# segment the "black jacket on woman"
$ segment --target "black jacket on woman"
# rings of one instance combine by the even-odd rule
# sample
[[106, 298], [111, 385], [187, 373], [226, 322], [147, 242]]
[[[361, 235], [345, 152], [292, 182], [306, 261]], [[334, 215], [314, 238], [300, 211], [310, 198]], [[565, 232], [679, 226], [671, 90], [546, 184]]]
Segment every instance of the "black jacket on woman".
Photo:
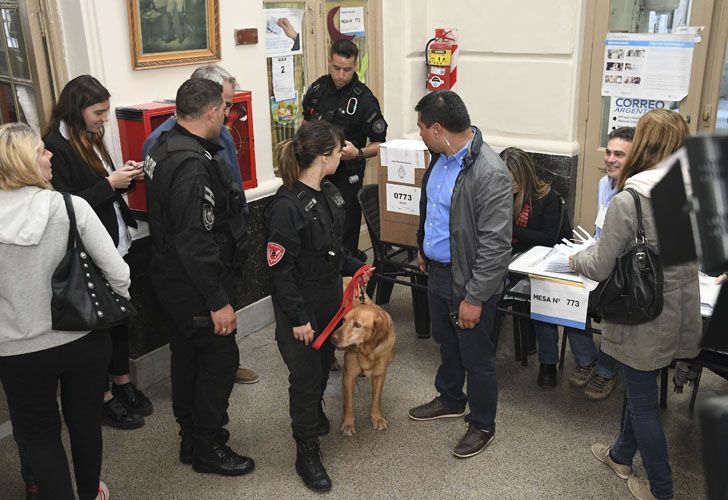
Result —
[[513, 224], [513, 252], [523, 252], [534, 246], [552, 246], [563, 238], [570, 235], [571, 229], [567, 214], [563, 216], [563, 221], [559, 232], [561, 207], [558, 191], [551, 189], [546, 195], [532, 204], [526, 228]]
[[114, 241], [116, 247], [119, 243], [119, 229], [116, 214], [113, 203], [118, 201], [123, 220], [128, 226], [136, 228], [137, 224], [128, 206], [121, 195], [126, 190], [114, 190], [104, 176], [101, 176], [92, 169], [73, 148], [69, 141], [62, 136], [59, 130], [55, 129], [44, 139], [45, 147], [54, 154], [51, 161], [53, 174], [52, 183], [55, 189], [60, 192], [67, 192], [84, 198], [94, 210]]

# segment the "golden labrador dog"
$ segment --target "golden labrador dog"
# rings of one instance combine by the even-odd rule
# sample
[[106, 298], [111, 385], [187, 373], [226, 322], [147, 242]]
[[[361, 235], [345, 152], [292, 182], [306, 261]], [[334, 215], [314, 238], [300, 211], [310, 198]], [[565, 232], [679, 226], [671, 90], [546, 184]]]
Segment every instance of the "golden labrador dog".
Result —
[[351, 436], [356, 432], [353, 405], [353, 398], [357, 377], [362, 374], [372, 379], [371, 421], [374, 429], [383, 430], [387, 428], [387, 422], [381, 412], [381, 397], [387, 369], [394, 357], [396, 340], [394, 325], [391, 316], [379, 306], [374, 304], [365, 294], [365, 302], [360, 304], [358, 292], [354, 300], [354, 307], [345, 315], [343, 325], [332, 334], [332, 341], [338, 350], [345, 350], [342, 379], [344, 406], [341, 430], [344, 435]]

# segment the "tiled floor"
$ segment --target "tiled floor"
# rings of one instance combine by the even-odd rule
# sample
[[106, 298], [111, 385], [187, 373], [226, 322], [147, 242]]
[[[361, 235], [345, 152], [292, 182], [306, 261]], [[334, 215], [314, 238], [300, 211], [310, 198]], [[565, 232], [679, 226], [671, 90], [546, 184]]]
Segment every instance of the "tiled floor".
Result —
[[[407, 419], [407, 409], [434, 397], [433, 379], [440, 355], [434, 341], [415, 339], [408, 290], [400, 288], [388, 308], [398, 328], [398, 350], [384, 389], [383, 408], [390, 425], [384, 433], [372, 430], [368, 421], [369, 379], [359, 379], [356, 401], [358, 434], [350, 439], [336, 432], [322, 439], [324, 461], [335, 485], [329, 495], [334, 498], [486, 498], [621, 499], [630, 497], [626, 484], [593, 458], [588, 448], [596, 441], [610, 443], [618, 433], [621, 404], [621, 386], [605, 401], [589, 402], [560, 375], [559, 387], [549, 393], [538, 389], [535, 382], [538, 367], [534, 356], [526, 369], [514, 361], [507, 320], [499, 347], [498, 370], [500, 393], [497, 436], [492, 445], [478, 456], [464, 460], [455, 459], [450, 451], [466, 428], [461, 419], [418, 423]], [[259, 384], [235, 387], [230, 403], [231, 446], [241, 453], [254, 456], [258, 468], [249, 477], [229, 478], [197, 474], [177, 461], [177, 428], [172, 415], [168, 380], [148, 390], [156, 410], [141, 430], [128, 432], [105, 428], [103, 478], [111, 488], [112, 499], [167, 499], [314, 498], [318, 496], [306, 490], [294, 470], [294, 444], [290, 430], [287, 403], [287, 372], [274, 343], [272, 326], [240, 341], [242, 364], [260, 371], [262, 378]], [[704, 484], [697, 418], [688, 412], [689, 392], [669, 395], [669, 407], [663, 413], [675, 483], [675, 498], [704, 498]], [[0, 442], [0, 498], [23, 498], [16, 447], [11, 437]], [[334, 373], [326, 397], [327, 411], [336, 430], [341, 418], [340, 374]], [[728, 392], [728, 382], [706, 372], [697, 400]], [[571, 355], [567, 353], [567, 371], [574, 367]]]

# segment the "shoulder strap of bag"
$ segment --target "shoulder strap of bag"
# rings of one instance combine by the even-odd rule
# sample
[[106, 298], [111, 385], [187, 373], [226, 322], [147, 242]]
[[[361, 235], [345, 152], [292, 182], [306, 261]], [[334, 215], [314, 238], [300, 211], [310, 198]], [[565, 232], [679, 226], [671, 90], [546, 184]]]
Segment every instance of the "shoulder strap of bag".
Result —
[[73, 205], [72, 198], [69, 193], [62, 193], [67, 212], [69, 219], [69, 231], [67, 247], [67, 251], [71, 250], [77, 242], [81, 243], [81, 240], [76, 223], [75, 212]]
[[634, 200], [637, 214], [637, 218], [638, 228], [636, 237], [637, 241], [642, 243], [646, 242], [646, 237], [642, 219], [641, 203], [639, 199], [639, 196], [635, 190], [631, 189], [626, 189], [632, 196]]

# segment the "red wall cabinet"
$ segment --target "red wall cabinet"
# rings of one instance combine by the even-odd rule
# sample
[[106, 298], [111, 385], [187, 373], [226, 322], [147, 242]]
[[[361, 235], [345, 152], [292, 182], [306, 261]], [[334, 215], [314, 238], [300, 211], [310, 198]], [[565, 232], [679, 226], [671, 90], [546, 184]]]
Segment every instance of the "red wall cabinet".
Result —
[[[115, 109], [119, 130], [123, 161], [133, 160], [142, 161], [141, 152], [144, 141], [149, 134], [175, 112], [174, 103], [162, 102], [153, 102], [136, 105], [121, 107]], [[237, 91], [233, 99], [233, 106], [230, 111], [226, 125], [230, 130], [236, 146], [238, 162], [245, 190], [257, 187], [252, 110], [252, 96], [250, 91]], [[147, 210], [145, 185], [142, 180], [127, 192], [129, 206], [138, 218], [145, 219]]]

